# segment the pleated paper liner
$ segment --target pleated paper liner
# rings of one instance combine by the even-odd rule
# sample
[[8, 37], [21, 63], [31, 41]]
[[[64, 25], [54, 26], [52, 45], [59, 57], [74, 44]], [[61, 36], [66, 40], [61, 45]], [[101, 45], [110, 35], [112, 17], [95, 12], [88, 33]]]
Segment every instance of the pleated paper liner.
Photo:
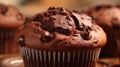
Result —
[[16, 31], [17, 30], [7, 29], [0, 29], [0, 54], [11, 53], [13, 53], [17, 51], [18, 50], [14, 50], [17, 49], [17, 45], [16, 47], [14, 40], [14, 35]]
[[[13, 55], [9, 54], [5, 55], [7, 54], [3, 55], [1, 55], [5, 57], [1, 59], [0, 63], [0, 67], [24, 67], [23, 60], [21, 56], [22, 55], [16, 54], [11, 54]], [[98, 60], [96, 67], [120, 67], [119, 60], [119, 58], [102, 58]], [[114, 62], [113, 63], [113, 61], [114, 61]], [[49, 67], [50, 67], [50, 66], [49, 65]]]
[[98, 59], [101, 48], [92, 49], [86, 50], [77, 51], [73, 52], [64, 52], [50, 51], [46, 51], [34, 49], [24, 47], [20, 47], [22, 54], [24, 62], [25, 67], [95, 67]]

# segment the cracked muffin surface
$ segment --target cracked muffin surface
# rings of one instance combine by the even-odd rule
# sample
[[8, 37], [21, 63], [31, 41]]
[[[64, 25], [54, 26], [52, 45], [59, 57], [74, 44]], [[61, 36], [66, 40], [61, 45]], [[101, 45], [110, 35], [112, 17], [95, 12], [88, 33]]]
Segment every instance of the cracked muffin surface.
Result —
[[67, 9], [65, 9], [61, 7], [56, 8], [54, 7], [50, 7], [46, 12], [42, 12], [30, 18], [30, 21], [26, 22], [26, 23], [18, 33], [17, 36], [17, 43], [21, 46], [25, 46], [31, 48], [47, 50], [65, 51], [80, 50], [86, 48], [96, 48], [103, 47], [105, 45], [106, 41], [106, 35], [102, 29], [102, 28], [95, 24], [93, 20], [88, 16], [82, 13], [74, 12], [76, 11], [71, 11]]

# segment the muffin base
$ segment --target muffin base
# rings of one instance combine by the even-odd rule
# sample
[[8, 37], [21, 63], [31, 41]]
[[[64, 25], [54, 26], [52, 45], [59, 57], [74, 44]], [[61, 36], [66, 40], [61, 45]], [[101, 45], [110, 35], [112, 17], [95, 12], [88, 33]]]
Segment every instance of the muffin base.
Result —
[[82, 50], [80, 51], [66, 52], [50, 51], [40, 50], [23, 47], [20, 47], [20, 49], [22, 53], [23, 58], [25, 67], [95, 67], [99, 56], [99, 54], [101, 50], [101, 48], [89, 49]]
[[[18, 47], [14, 41], [14, 37], [16, 30], [14, 29], [0, 29], [0, 54], [13, 53], [17, 53], [18, 51]], [[13, 48], [14, 48], [14, 49], [13, 50]]]

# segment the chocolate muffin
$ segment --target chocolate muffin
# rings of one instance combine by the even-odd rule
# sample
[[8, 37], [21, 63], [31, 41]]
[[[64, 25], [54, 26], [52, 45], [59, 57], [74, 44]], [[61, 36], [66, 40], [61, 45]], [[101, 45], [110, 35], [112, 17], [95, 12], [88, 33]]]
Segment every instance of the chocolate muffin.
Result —
[[107, 45], [102, 49], [101, 53], [101, 57], [114, 57], [118, 56], [118, 53], [117, 48], [118, 50], [117, 45], [117, 41], [120, 42], [120, 6], [118, 5], [98, 5], [100, 6], [93, 7], [85, 11], [88, 15], [95, 19], [96, 23], [102, 27], [106, 33], [107, 35]]
[[16, 45], [15, 44], [14, 39], [14, 35], [16, 31], [19, 26], [23, 25], [25, 18], [18, 9], [17, 10], [14, 6], [8, 5], [6, 5], [0, 4], [0, 54], [7, 53], [11, 53], [18, 52], [18, 49]]
[[89, 17], [87, 15], [78, 13], [73, 11], [68, 10], [61, 7], [56, 8], [54, 7], [50, 7], [46, 12], [42, 12], [32, 17], [30, 21], [26, 23], [18, 33], [16, 37], [17, 37], [17, 43], [19, 44], [22, 54], [25, 65], [25, 67], [95, 67], [101, 48], [105, 45], [106, 41], [106, 36], [102, 28], [95, 24], [93, 20]]

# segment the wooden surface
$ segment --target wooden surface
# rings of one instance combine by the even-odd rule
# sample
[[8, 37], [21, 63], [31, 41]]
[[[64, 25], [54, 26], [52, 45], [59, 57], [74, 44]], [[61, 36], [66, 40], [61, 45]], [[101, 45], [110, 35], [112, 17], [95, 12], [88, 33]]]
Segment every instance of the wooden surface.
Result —
[[[17, 65], [13, 67], [24, 67], [22, 59], [21, 54], [17, 53], [19, 54], [10, 54], [0, 55], [0, 67], [10, 67], [11, 66], [12, 67], [12, 65]], [[119, 64], [119, 59], [117, 58], [103, 58], [99, 59], [100, 62], [104, 62], [111, 65], [115, 64]], [[103, 65], [97, 64], [97, 66], [95, 67], [103, 67]], [[10, 63], [14, 61], [15, 61], [17, 62], [12, 63]], [[16, 61], [16, 60], [17, 60], [18, 61]]]

